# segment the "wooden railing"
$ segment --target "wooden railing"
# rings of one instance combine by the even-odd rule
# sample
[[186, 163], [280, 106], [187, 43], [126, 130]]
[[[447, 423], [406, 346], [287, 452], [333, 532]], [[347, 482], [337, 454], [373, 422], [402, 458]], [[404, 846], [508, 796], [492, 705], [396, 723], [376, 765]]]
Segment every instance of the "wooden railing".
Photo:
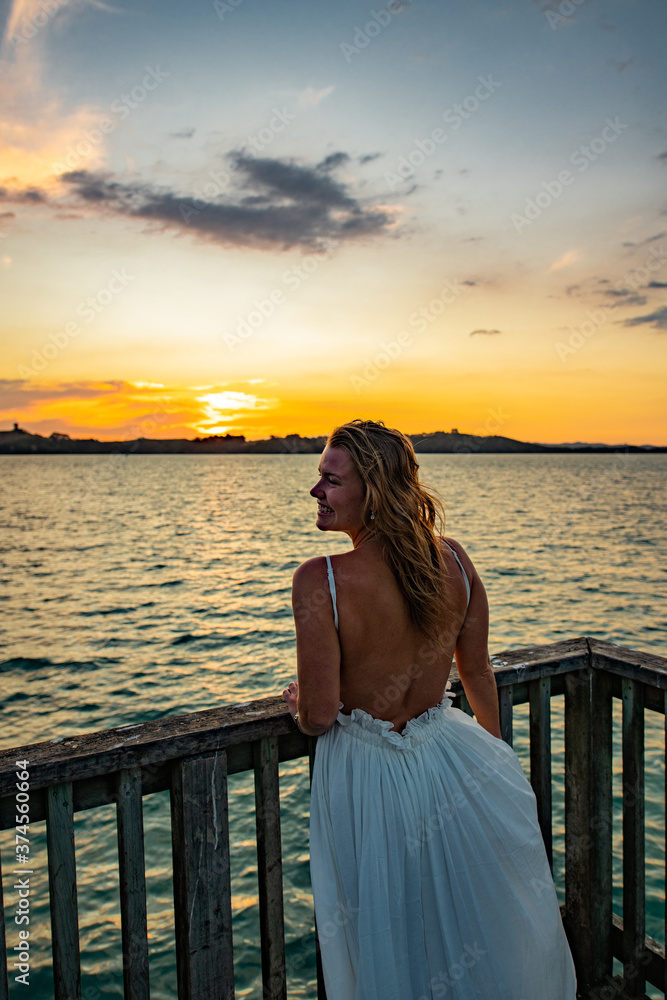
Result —
[[[234, 773], [254, 770], [263, 1000], [286, 1000], [280, 812], [279, 762], [309, 756], [311, 775], [317, 739], [298, 733], [280, 696], [46, 743], [0, 751], [0, 830], [16, 827], [17, 761], [29, 760], [29, 821], [46, 820], [55, 1000], [82, 1000], [73, 812], [115, 802], [117, 814], [123, 965], [125, 1000], [150, 1000], [142, 797], [157, 791], [170, 790], [177, 981], [179, 1000], [227, 1000], [234, 997], [234, 975], [227, 780]], [[561, 908], [581, 987], [600, 1000], [619, 995], [612, 971], [614, 956], [623, 963], [623, 986], [628, 996], [644, 996], [647, 981], [667, 993], [665, 949], [645, 934], [644, 779], [644, 712], [647, 708], [664, 716], [667, 703], [667, 659], [586, 637], [494, 655], [503, 737], [512, 744], [513, 706], [529, 704], [530, 776], [537, 800], [539, 820], [550, 859], [552, 850], [551, 698], [564, 694], [565, 812], [565, 906]], [[623, 920], [612, 910], [612, 699], [622, 700], [623, 848]], [[0, 1000], [9, 997], [3, 911], [0, 923]], [[457, 676], [452, 674], [455, 705], [470, 711]], [[318, 954], [318, 998], [325, 997]], [[20, 868], [13, 855], [10, 869]]]

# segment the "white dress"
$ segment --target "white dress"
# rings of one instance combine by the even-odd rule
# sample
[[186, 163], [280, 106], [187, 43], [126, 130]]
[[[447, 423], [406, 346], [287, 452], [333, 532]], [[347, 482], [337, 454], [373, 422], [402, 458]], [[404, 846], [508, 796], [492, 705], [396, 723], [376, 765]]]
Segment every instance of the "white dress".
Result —
[[[513, 750], [452, 704], [447, 693], [441, 702], [407, 723], [402, 733], [390, 731], [392, 724], [358, 709], [338, 714], [337, 722], [317, 740], [311, 788], [310, 835], [310, 870], [327, 1000], [576, 1000], [576, 978], [538, 820], [534, 793]], [[329, 561], [329, 577], [337, 625], [334, 577]]]

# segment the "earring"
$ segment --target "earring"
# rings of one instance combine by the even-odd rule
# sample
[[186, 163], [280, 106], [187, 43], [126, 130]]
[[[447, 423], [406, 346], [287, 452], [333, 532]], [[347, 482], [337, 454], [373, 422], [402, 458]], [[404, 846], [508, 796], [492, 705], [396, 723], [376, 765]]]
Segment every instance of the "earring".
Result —
[[375, 517], [375, 513], [376, 512], [372, 511], [370, 513], [370, 518], [372, 521]]

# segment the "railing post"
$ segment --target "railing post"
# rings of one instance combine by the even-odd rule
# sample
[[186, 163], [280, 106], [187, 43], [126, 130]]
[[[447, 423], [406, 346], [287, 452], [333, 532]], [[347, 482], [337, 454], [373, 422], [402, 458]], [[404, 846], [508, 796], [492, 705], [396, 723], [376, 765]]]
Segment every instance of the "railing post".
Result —
[[550, 677], [542, 677], [529, 682], [530, 730], [530, 779], [537, 801], [538, 818], [550, 867], [552, 866], [552, 839], [551, 738], [550, 715], [551, 681]]
[[579, 988], [599, 982], [611, 969], [611, 711], [609, 688], [597, 678], [593, 679], [593, 669], [588, 667], [564, 676], [565, 698], [565, 874], [566, 900], [565, 923], [578, 977]]
[[233, 958], [226, 752], [220, 749], [212, 757], [177, 759], [172, 770], [171, 804], [177, 976], [179, 1000], [234, 1000], [234, 977]]
[[73, 791], [71, 782], [46, 788], [46, 823], [54, 982], [55, 1000], [81, 1000], [81, 975], [80, 962], [73, 811]]
[[149, 963], [147, 933], [147, 911], [146, 900], [142, 786], [141, 767], [136, 767], [118, 772], [117, 785], [117, 820], [119, 875], [124, 985], [124, 1000], [149, 1000]]
[[257, 847], [263, 993], [263, 1000], [286, 1000], [286, 970], [284, 928], [278, 754], [278, 742], [276, 737], [267, 737], [253, 744], [253, 757], [255, 777]]
[[502, 739], [511, 747], [513, 743], [513, 685], [505, 685], [498, 688], [499, 706], [500, 723]]
[[645, 853], [644, 786], [644, 700], [642, 684], [628, 678], [623, 678], [622, 685], [623, 707], [623, 897], [623, 943], [624, 987], [631, 996], [643, 996], [645, 989], [645, 881], [644, 857]]
[[591, 956], [590, 975], [595, 983], [612, 974], [613, 966], [612, 936], [613, 932], [612, 901], [613, 896], [612, 779], [613, 760], [612, 727], [612, 678], [608, 672], [593, 668], [591, 680], [591, 817], [592, 840], [590, 855], [590, 867], [593, 893], [591, 904], [592, 925], [594, 932], [591, 944]]

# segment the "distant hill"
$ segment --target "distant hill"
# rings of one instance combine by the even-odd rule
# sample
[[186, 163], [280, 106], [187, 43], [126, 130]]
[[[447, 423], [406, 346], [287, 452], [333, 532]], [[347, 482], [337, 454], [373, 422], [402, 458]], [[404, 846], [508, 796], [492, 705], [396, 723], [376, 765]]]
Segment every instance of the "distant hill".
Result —
[[[65, 434], [54, 433], [48, 437], [30, 433], [15, 425], [13, 430], [0, 431], [0, 454], [300, 454], [320, 454], [326, 442], [326, 436], [304, 437], [296, 434], [259, 440], [248, 440], [242, 435], [227, 435], [188, 439], [158, 439], [140, 438], [128, 441], [99, 441], [95, 439], [74, 439]], [[497, 435], [481, 436], [460, 433], [456, 430], [409, 435], [417, 453], [452, 453], [471, 454], [480, 453], [629, 452], [650, 453], [667, 451], [667, 447], [647, 445], [613, 445], [577, 443], [553, 445], [525, 442]]]

